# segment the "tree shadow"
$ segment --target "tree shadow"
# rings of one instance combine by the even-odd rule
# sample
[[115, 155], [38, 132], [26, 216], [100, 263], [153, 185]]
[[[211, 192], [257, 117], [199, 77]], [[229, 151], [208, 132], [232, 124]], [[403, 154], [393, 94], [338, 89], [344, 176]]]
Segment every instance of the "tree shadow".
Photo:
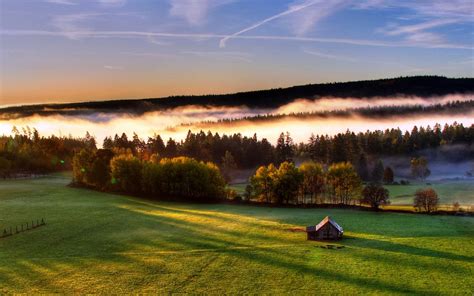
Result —
[[443, 259], [460, 261], [466, 263], [474, 263], [474, 256], [468, 256], [450, 253], [448, 252], [418, 247], [392, 242], [381, 240], [371, 239], [357, 236], [347, 236], [349, 239], [348, 244], [355, 247], [362, 248], [372, 249], [385, 252], [399, 253], [403, 254], [436, 258], [441, 258]]

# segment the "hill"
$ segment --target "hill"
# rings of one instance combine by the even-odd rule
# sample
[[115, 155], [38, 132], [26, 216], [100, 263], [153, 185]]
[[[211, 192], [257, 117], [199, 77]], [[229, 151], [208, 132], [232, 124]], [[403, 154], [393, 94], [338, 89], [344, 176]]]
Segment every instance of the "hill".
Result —
[[364, 98], [398, 96], [416, 96], [423, 97], [438, 96], [450, 94], [461, 94], [474, 93], [474, 78], [449, 78], [437, 76], [415, 76], [386, 79], [346, 82], [302, 85], [293, 87], [215, 95], [187, 96], [174, 96], [163, 98], [154, 98], [131, 100], [117, 100], [59, 104], [51, 104], [16, 106], [0, 109], [0, 114], [4, 118], [15, 118], [27, 116], [34, 114], [44, 115], [61, 114], [73, 115], [94, 112], [122, 112], [139, 114], [150, 111], [193, 105], [201, 105], [218, 107], [245, 106], [252, 108], [276, 108], [299, 98], [335, 97], [348, 98]]

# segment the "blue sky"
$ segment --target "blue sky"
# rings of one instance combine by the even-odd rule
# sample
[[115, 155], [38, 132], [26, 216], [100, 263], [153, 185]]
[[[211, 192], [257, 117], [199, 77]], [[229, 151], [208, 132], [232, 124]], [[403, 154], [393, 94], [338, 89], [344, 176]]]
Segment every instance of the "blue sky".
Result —
[[0, 0], [1, 26], [0, 35], [1, 73], [0, 105], [122, 98], [156, 97], [178, 94], [220, 93], [298, 84], [431, 74], [444, 75], [452, 77], [472, 77], [474, 72], [473, 49], [473, 0], [436, 0], [428, 1], [382, 0], [101, 0]]

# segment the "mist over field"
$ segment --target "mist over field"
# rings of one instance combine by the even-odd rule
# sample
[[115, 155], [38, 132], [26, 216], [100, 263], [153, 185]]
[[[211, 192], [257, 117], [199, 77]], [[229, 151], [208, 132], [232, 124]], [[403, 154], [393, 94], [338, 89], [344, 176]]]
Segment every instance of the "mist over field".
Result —
[[[298, 99], [276, 108], [220, 107], [212, 107], [200, 105], [183, 106], [160, 111], [153, 111], [138, 115], [121, 110], [116, 112], [102, 112], [82, 110], [78, 113], [73, 113], [46, 115], [35, 115], [9, 119], [9, 114], [3, 114], [0, 123], [0, 134], [10, 134], [14, 126], [20, 129], [27, 126], [37, 129], [42, 135], [83, 136], [87, 131], [96, 138], [100, 146], [105, 137], [123, 133], [130, 135], [136, 133], [143, 139], [158, 133], [164, 138], [172, 137], [178, 140], [183, 139], [189, 130], [196, 132], [201, 130], [227, 134], [240, 133], [246, 136], [251, 136], [256, 133], [259, 138], [265, 138], [274, 143], [281, 132], [289, 132], [296, 142], [306, 142], [311, 134], [325, 134], [332, 135], [349, 130], [356, 132], [379, 129], [398, 128], [404, 131], [412, 129], [414, 125], [423, 126], [458, 122], [468, 126], [474, 123], [474, 114], [469, 110], [452, 114], [410, 114], [403, 116], [364, 116], [353, 114], [352, 110], [363, 108], [380, 108], [398, 106], [431, 106], [453, 102], [466, 102], [473, 98], [469, 95], [448, 95], [428, 98], [417, 97], [360, 98], [345, 98], [327, 97], [316, 99]], [[330, 112], [326, 115], [314, 117], [277, 117], [254, 121], [252, 117], [270, 115], [291, 115], [312, 112]], [[347, 112], [346, 116], [335, 116], [331, 112]], [[232, 122], [224, 122], [228, 119], [236, 119]]]

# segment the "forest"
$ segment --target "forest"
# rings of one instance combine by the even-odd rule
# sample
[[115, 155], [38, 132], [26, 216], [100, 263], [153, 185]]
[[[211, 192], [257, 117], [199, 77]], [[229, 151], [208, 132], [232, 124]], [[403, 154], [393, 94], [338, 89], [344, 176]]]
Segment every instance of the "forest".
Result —
[[[474, 159], [472, 147], [474, 143], [474, 125], [466, 127], [461, 124], [443, 125], [436, 124], [432, 127], [415, 127], [409, 132], [403, 132], [399, 129], [378, 130], [355, 133], [348, 130], [344, 133], [339, 133], [333, 136], [325, 135], [312, 135], [306, 143], [294, 143], [289, 133], [282, 133], [275, 146], [265, 139], [258, 139], [256, 134], [252, 137], [247, 137], [240, 134], [226, 135], [202, 131], [198, 133], [189, 132], [184, 140], [176, 141], [170, 138], [165, 142], [159, 134], [144, 140], [135, 134], [130, 138], [125, 134], [105, 138], [102, 145], [105, 150], [115, 151], [115, 153], [127, 153], [143, 160], [149, 160], [152, 156], [160, 158], [172, 158], [183, 156], [206, 162], [213, 162], [221, 168], [225, 166], [229, 169], [254, 169], [259, 166], [273, 163], [277, 165], [285, 161], [294, 162], [295, 158], [308, 159], [326, 164], [342, 162], [349, 162], [358, 168], [363, 161], [372, 160], [374, 165], [378, 158], [386, 156], [400, 156], [417, 157], [421, 152], [430, 151], [430, 158], [442, 158], [451, 162], [458, 162]], [[0, 137], [0, 174], [5, 177], [23, 173], [42, 173], [72, 169], [72, 157], [82, 149], [97, 150], [96, 140], [88, 132], [83, 138], [61, 137], [54, 136], [46, 137], [40, 135], [35, 129], [25, 128], [20, 131], [15, 127], [13, 135]], [[447, 149], [454, 146], [456, 149]]]
[[[299, 112], [283, 114], [279, 113], [272, 113], [253, 115], [234, 118], [226, 118], [213, 121], [202, 121], [201, 125], [208, 127], [214, 124], [236, 124], [243, 121], [248, 121], [252, 122], [276, 120], [295, 118], [303, 119], [320, 118], [346, 118], [352, 116], [358, 116], [368, 118], [383, 118], [401, 116], [428, 115], [468, 114], [470, 112], [474, 111], [474, 100], [466, 101], [454, 101], [443, 104], [423, 105], [399, 105], [385, 106], [365, 107], [326, 111], [312, 112]], [[182, 123], [181, 126], [196, 126], [196, 123]]]
[[474, 92], [474, 78], [448, 78], [440, 76], [413, 76], [385, 79], [347, 82], [312, 84], [282, 88], [217, 95], [183, 96], [174, 96], [163, 98], [152, 98], [136, 100], [117, 100], [59, 104], [45, 104], [25, 106], [13, 106], [0, 109], [0, 119], [9, 119], [25, 117], [35, 115], [70, 115], [87, 114], [95, 112], [112, 113], [120, 112], [134, 114], [141, 114], [151, 111], [171, 109], [178, 107], [195, 105], [219, 107], [246, 106], [250, 108], [276, 108], [300, 98], [311, 98], [316, 99], [320, 97], [363, 98], [387, 97], [391, 96], [404, 97], [416, 96], [423, 97], [440, 96], [450, 94], [468, 94]]

